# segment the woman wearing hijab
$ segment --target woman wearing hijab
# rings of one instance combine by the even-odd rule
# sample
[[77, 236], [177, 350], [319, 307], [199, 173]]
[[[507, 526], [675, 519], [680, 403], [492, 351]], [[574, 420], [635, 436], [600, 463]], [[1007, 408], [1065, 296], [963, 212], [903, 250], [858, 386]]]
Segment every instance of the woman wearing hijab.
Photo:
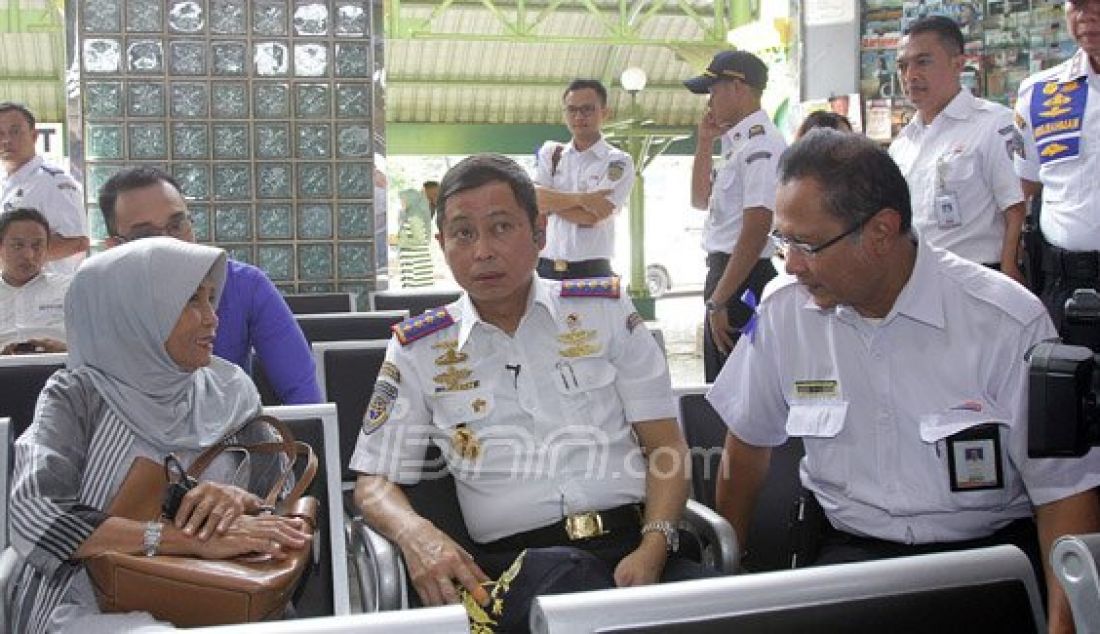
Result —
[[10, 506], [12, 544], [24, 563], [11, 589], [9, 616], [13, 632], [114, 632], [163, 627], [145, 613], [101, 615], [82, 560], [108, 550], [133, 553], [183, 555], [217, 559], [249, 553], [268, 553], [278, 557], [307, 545], [308, 535], [301, 520], [259, 515], [261, 499], [241, 487], [215, 482], [256, 482], [258, 468], [223, 453], [203, 478], [211, 477], [186, 495], [174, 522], [138, 522], [104, 514], [134, 459], [143, 456], [159, 462], [174, 452], [185, 466], [206, 448], [227, 439], [247, 443], [256, 426], [245, 427], [260, 411], [259, 397], [249, 377], [236, 366], [211, 355], [217, 323], [215, 311], [225, 278], [226, 256], [222, 250], [167, 238], [148, 238], [113, 249], [86, 260], [71, 283], [64, 310], [70, 350], [67, 368], [52, 376], [38, 400], [34, 422], [15, 443], [15, 470]]

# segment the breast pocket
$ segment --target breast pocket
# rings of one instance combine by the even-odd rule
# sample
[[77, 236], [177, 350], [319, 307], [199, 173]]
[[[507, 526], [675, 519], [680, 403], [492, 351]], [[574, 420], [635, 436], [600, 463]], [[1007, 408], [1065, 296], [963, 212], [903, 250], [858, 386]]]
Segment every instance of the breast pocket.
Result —
[[801, 438], [806, 452], [805, 463], [807, 471], [815, 483], [846, 492], [849, 484], [850, 465], [842, 442], [836, 438], [844, 428], [849, 405], [845, 400], [821, 403], [800, 403], [792, 404], [789, 410], [786, 425], [786, 431], [789, 436]]
[[597, 357], [587, 358], [564, 358], [557, 362], [550, 378], [556, 387], [560, 397], [564, 417], [563, 424], [598, 425], [621, 422], [622, 410], [620, 401], [614, 385], [617, 374], [615, 366], [603, 358]]
[[924, 465], [910, 465], [931, 475], [936, 481], [927, 489], [936, 492], [937, 498], [934, 503], [940, 511], [964, 510], [984, 510], [997, 511], [1003, 509], [1017, 493], [1007, 481], [1006, 472], [1009, 462], [1006, 450], [1009, 429], [1006, 421], [986, 413], [970, 411], [951, 410], [922, 416], [920, 420], [920, 437], [925, 446]]
[[973, 153], [966, 152], [947, 155], [943, 160], [943, 167], [938, 169], [942, 169], [944, 178], [948, 190], [957, 192], [973, 185], [972, 180], [976, 175], [978, 162], [977, 158]]

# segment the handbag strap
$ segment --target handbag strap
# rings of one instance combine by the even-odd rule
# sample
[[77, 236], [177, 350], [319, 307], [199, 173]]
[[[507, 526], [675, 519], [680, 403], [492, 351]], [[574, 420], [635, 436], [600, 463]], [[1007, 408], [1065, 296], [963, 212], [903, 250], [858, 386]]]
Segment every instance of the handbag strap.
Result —
[[301, 476], [295, 483], [289, 494], [284, 498], [281, 505], [283, 509], [290, 508], [311, 484], [318, 467], [318, 459], [312, 447], [307, 443], [295, 440], [292, 432], [284, 422], [272, 416], [262, 415], [250, 422], [264, 422], [274, 428], [280, 437], [279, 442], [264, 442], [246, 445], [237, 443], [221, 443], [208, 448], [195, 459], [187, 471], [189, 476], [197, 478], [206, 470], [215, 458], [225, 451], [234, 448], [243, 449], [251, 453], [270, 454], [282, 454], [286, 456], [288, 464], [264, 498], [264, 505], [274, 506], [279, 494], [293, 470], [299, 455], [305, 454], [306, 463]]

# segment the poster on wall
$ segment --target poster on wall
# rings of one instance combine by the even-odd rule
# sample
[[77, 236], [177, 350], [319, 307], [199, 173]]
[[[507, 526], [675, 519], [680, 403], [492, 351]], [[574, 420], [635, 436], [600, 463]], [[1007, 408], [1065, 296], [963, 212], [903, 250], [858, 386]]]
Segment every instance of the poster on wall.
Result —
[[981, 2], [966, 0], [906, 0], [902, 6], [901, 29], [903, 33], [913, 21], [933, 15], [941, 15], [949, 17], [957, 22], [965, 38], [981, 35], [982, 28], [983, 12]]

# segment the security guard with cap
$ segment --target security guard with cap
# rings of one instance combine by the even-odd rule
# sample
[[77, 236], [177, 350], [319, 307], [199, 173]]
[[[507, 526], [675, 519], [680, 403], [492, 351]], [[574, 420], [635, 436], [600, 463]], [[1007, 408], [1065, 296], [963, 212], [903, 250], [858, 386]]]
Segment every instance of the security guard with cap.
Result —
[[[443, 177], [439, 200], [439, 241], [456, 280], [465, 291], [458, 301], [396, 325], [366, 413], [351, 468], [361, 473], [354, 498], [369, 524], [399, 544], [420, 599], [430, 605], [457, 601], [459, 587], [475, 594], [479, 584], [502, 573], [525, 548], [529, 559], [595, 557], [605, 569], [603, 586], [628, 586], [699, 575], [702, 569], [677, 557], [677, 523], [686, 500], [689, 468], [685, 443], [677, 426], [667, 365], [658, 346], [614, 277], [554, 282], [533, 275], [544, 221], [537, 213], [533, 184], [514, 161], [495, 155], [476, 155], [461, 161]], [[469, 553], [416, 513], [396, 485], [416, 483], [427, 441], [438, 445], [456, 482], [457, 496], [475, 549]], [[513, 585], [540, 583], [522, 569]]]
[[1021, 84], [1016, 105], [1016, 122], [1024, 141], [1015, 159], [1016, 172], [1028, 197], [1042, 195], [1042, 207], [1039, 224], [1044, 242], [1042, 258], [1043, 282], [1041, 296], [1060, 332], [1062, 327], [1065, 302], [1077, 288], [1100, 288], [1100, 199], [1094, 181], [1100, 170], [1100, 41], [1096, 34], [1100, 29], [1100, 0], [1069, 0], [1064, 5], [1068, 31], [1080, 47], [1071, 58], [1053, 68], [1034, 74]]
[[537, 152], [535, 181], [539, 210], [547, 219], [546, 245], [540, 255], [537, 271], [542, 278], [562, 280], [612, 275], [611, 261], [615, 245], [615, 216], [627, 202], [635, 176], [634, 165], [630, 155], [614, 147], [603, 138], [601, 130], [602, 121], [609, 116], [606, 88], [597, 79], [576, 79], [569, 84], [562, 97], [563, 117], [572, 137], [568, 144], [548, 140]]
[[[704, 286], [707, 326], [704, 331], [704, 369], [706, 382], [713, 382], [737, 340], [739, 331], [751, 317], [755, 299], [759, 298], [766, 283], [777, 274], [769, 259], [774, 252], [768, 241], [775, 201], [777, 164], [786, 145], [782, 136], [761, 108], [760, 100], [768, 78], [767, 68], [759, 58], [745, 51], [724, 51], [716, 54], [704, 74], [683, 82], [692, 93], [709, 94], [707, 108], [697, 129], [697, 145], [693, 164], [691, 202], [694, 208], [708, 211], [703, 233], [703, 247], [707, 253], [708, 272]], [[720, 140], [722, 163], [714, 170], [713, 148], [715, 140]]]

